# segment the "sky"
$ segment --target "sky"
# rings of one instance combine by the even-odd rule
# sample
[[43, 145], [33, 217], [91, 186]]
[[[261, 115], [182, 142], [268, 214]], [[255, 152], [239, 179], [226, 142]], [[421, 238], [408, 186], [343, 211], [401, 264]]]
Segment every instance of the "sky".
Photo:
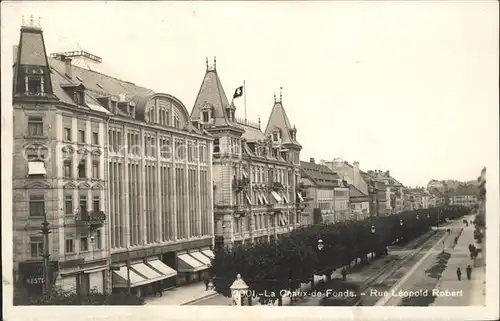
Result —
[[[339, 156], [350, 162], [359, 161], [361, 169], [390, 170], [392, 176], [406, 186], [423, 186], [431, 179], [475, 180], [484, 165], [498, 166], [498, 5], [497, 1], [447, 2], [430, 1], [320, 2], [79, 2], [14, 2], [2, 1], [2, 48], [9, 48], [18, 43], [22, 15], [40, 17], [48, 53], [82, 49], [103, 58], [103, 67], [115, 76], [154, 90], [177, 96], [191, 112], [205, 72], [205, 58], [217, 56], [217, 70], [228, 98], [245, 81], [247, 119], [255, 121], [261, 116], [264, 130], [273, 105], [273, 95], [283, 87], [283, 103], [291, 123], [297, 127], [297, 137], [302, 146], [301, 159], [331, 160]], [[235, 99], [238, 117], [244, 117], [244, 99]], [[5, 54], [13, 55], [10, 48]]]

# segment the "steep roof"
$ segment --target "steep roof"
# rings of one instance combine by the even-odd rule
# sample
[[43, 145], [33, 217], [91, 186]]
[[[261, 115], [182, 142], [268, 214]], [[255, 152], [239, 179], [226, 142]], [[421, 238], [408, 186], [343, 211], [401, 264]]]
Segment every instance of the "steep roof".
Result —
[[282, 144], [291, 144], [301, 147], [300, 143], [295, 139], [291, 135], [291, 131], [296, 132], [295, 127], [292, 127], [285, 110], [281, 100], [276, 100], [275, 98], [275, 102], [268, 121], [265, 132], [265, 137], [270, 136], [275, 129], [279, 129], [281, 133]]
[[350, 194], [351, 197], [364, 197], [368, 195], [364, 193], [361, 190], [357, 189], [354, 185], [350, 184], [348, 185]]
[[212, 111], [212, 116], [214, 120], [213, 126], [227, 126], [241, 129], [239, 125], [235, 122], [232, 122], [227, 116], [226, 109], [232, 107], [228, 100], [221, 82], [215, 67], [209, 68], [207, 61], [207, 67], [205, 75], [201, 85], [192, 110], [190, 115], [191, 119], [199, 119], [202, 108], [210, 108]]
[[337, 174], [324, 165], [313, 163], [301, 161], [301, 173], [305, 176], [309, 178], [313, 183], [319, 187], [329, 187], [333, 188], [338, 186], [337, 182], [341, 178]]
[[245, 131], [242, 136], [242, 138], [246, 140], [248, 142], [252, 142], [261, 141], [265, 140], [265, 136], [263, 132], [258, 128], [249, 125], [243, 124], [240, 122], [238, 123], [241, 128], [245, 130]]
[[[80, 65], [71, 63], [71, 70], [67, 69], [67, 57], [73, 60], [88, 58], [92, 56], [96, 58], [95, 62], [100, 63], [100, 58], [83, 51], [62, 53], [47, 56], [41, 28], [37, 27], [28, 27], [22, 26], [17, 58], [13, 67], [14, 77], [14, 97], [29, 96], [24, 98], [33, 98], [39, 101], [51, 96], [53, 100], [69, 105], [79, 109], [112, 115], [111, 109], [105, 101], [109, 98], [114, 98], [118, 101], [118, 97], [122, 96], [127, 104], [135, 105], [135, 120], [143, 120], [147, 102], [155, 96], [163, 96], [175, 102], [176, 110], [184, 114], [187, 122], [188, 130], [197, 133], [207, 133], [191, 125], [191, 121], [187, 110], [180, 100], [170, 95], [157, 93], [150, 89], [136, 85], [131, 82], [118, 79], [91, 69], [89, 65], [84, 64]], [[31, 97], [25, 93], [24, 76], [21, 72], [28, 72], [40, 75], [44, 78], [44, 96]], [[71, 88], [82, 90], [85, 96], [85, 106], [74, 102]], [[116, 115], [130, 118], [134, 117], [118, 109]]]
[[450, 191], [450, 196], [471, 195], [477, 195], [478, 193], [478, 189], [476, 186], [472, 186], [468, 185], [469, 186], [462, 186], [464, 185], [460, 186], [456, 189], [454, 191]]

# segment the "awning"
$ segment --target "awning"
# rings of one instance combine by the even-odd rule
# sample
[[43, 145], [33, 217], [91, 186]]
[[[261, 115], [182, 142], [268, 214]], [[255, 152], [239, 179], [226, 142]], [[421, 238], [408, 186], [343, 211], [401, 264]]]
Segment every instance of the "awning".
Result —
[[146, 278], [151, 282], [149, 283], [161, 280], [166, 278], [166, 276], [165, 276], [144, 264], [145, 263], [138, 263], [140, 264], [135, 264], [131, 266], [131, 268], [134, 272], [138, 272], [141, 276], [147, 277]]
[[101, 106], [93, 104], [87, 103], [87, 106], [92, 110], [101, 112], [107, 114], [113, 114], [111, 113], [105, 108]]
[[299, 197], [300, 202], [303, 202], [304, 200], [301, 194], [299, 193], [297, 193], [298, 199]]
[[182, 254], [177, 256], [178, 260], [178, 271], [181, 272], [194, 272], [206, 269], [209, 267], [207, 266], [201, 262], [200, 262], [193, 257], [188, 254]]
[[257, 192], [258, 202], [263, 205], [265, 204], [262, 198], [262, 196], [259, 192], [258, 194]]
[[46, 175], [46, 171], [44, 162], [38, 161], [31, 161], [29, 162], [28, 163], [28, 175]]
[[[161, 267], [157, 269], [156, 267], [150, 266], [143, 263], [138, 263], [130, 266], [129, 277], [130, 275], [130, 286], [135, 287], [159, 281], [176, 275], [177, 273], [174, 269], [167, 270]], [[117, 271], [113, 271], [114, 275], [113, 282], [113, 287], [120, 288], [127, 287], [127, 266], [123, 266]], [[157, 261], [162, 264], [160, 261], [156, 260], [151, 262], [148, 262], [148, 264]], [[152, 263], [156, 266], [160, 266], [156, 263]]]
[[215, 256], [212, 250], [208, 249], [204, 250], [201, 251], [201, 252], [208, 257], [212, 259], [215, 257]]
[[211, 261], [210, 258], [209, 258], [201, 253], [202, 252], [196, 251], [194, 252], [190, 252], [189, 254], [199, 261], [200, 261], [206, 265], [208, 266], [211, 265]]
[[102, 271], [107, 270], [108, 267], [106, 266], [102, 266], [104, 267], [100, 267], [86, 270], [82, 271], [86, 274], [88, 274]]
[[246, 194], [246, 198], [249, 205], [253, 205], [251, 200], [249, 196], [247, 195]]
[[162, 274], [166, 276], [166, 278], [169, 278], [177, 275], [177, 271], [176, 271], [170, 267], [159, 260], [154, 260], [146, 263], [146, 264], [156, 270]]
[[[128, 280], [127, 273], [127, 267], [125, 266], [121, 266], [119, 271], [113, 271], [113, 287], [118, 288], [126, 288], [128, 283], [127, 280]], [[132, 287], [141, 286], [139, 285], [149, 284], [148, 280], [135, 273], [131, 268], [129, 272], [130, 280], [130, 286]]]
[[248, 176], [245, 170], [242, 170], [242, 172], [243, 178], [247, 179], [248, 177]]
[[266, 196], [262, 194], [262, 199], [264, 202], [263, 201], [264, 205], [270, 204], [269, 203], [266, 197], [264, 197]]
[[288, 199], [286, 195], [283, 195], [284, 204], [285, 203], [289, 203]]
[[271, 191], [271, 195], [274, 197], [277, 202], [281, 202], [282, 200], [282, 199], [279, 194], [275, 191]]

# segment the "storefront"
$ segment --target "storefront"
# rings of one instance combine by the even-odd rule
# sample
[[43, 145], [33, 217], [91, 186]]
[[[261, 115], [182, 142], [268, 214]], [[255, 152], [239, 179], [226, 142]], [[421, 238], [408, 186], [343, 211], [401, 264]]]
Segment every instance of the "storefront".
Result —
[[105, 283], [106, 271], [108, 268], [108, 260], [101, 260], [86, 262], [82, 259], [75, 259], [66, 261], [60, 263], [60, 271], [59, 276], [56, 282], [56, 286], [65, 291], [69, 291], [84, 295], [88, 294], [92, 292], [103, 293], [105, 292]]
[[[45, 282], [43, 262], [40, 261], [36, 262], [23, 262], [19, 263], [19, 277], [23, 288], [29, 296], [38, 296], [43, 294], [43, 289]], [[50, 281], [52, 285], [55, 282], [58, 270], [58, 261], [49, 261], [49, 274], [51, 278]]]
[[179, 285], [197, 282], [209, 277], [209, 268], [211, 264], [211, 260], [214, 256], [213, 252], [208, 248], [204, 248], [200, 249], [194, 249], [187, 251], [181, 251], [177, 253], [177, 269], [179, 273], [178, 279], [179, 281]]
[[172, 280], [175, 282], [175, 277], [179, 273], [164, 263], [156, 256], [139, 261], [133, 261], [128, 264], [124, 263], [112, 267], [113, 273], [113, 292], [127, 292], [129, 287], [131, 292], [139, 297], [142, 297], [154, 295], [162, 290], [169, 285]]

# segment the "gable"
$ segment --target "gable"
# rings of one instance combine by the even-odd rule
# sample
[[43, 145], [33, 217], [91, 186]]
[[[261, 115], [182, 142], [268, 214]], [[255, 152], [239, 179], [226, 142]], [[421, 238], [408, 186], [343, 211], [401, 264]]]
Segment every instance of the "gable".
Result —
[[48, 182], [44, 180], [39, 180], [35, 181], [31, 181], [27, 182], [24, 186], [25, 189], [46, 189], [50, 188], [50, 186]]

